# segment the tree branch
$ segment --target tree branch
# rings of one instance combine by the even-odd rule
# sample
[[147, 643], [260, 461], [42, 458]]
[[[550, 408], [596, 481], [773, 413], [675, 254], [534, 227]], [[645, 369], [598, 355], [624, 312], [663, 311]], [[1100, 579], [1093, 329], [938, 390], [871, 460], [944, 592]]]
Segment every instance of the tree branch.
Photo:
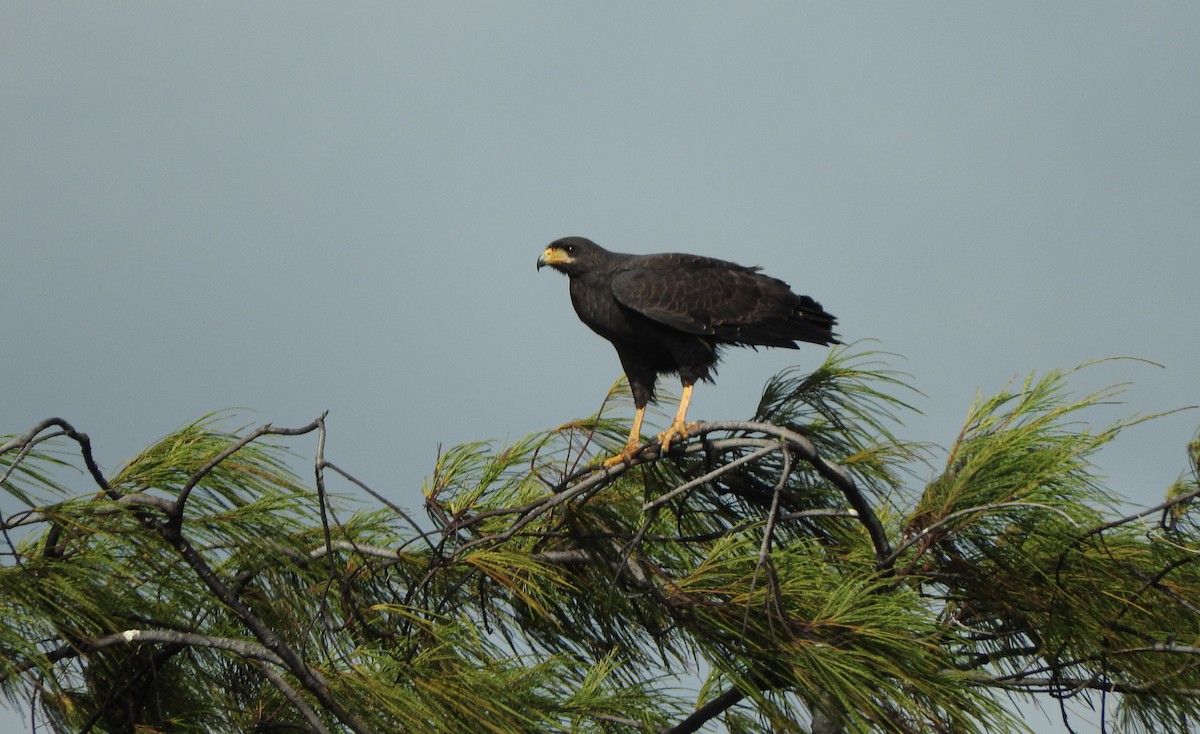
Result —
[[[135, 511], [139, 521], [173, 548], [214, 595], [246, 625], [263, 646], [272, 652], [316, 699], [349, 728], [359, 734], [369, 734], [372, 730], [361, 721], [358, 716], [330, 694], [327, 685], [282, 638], [279, 634], [261, 620], [232, 589], [222, 582], [203, 557], [182, 534], [181, 530], [184, 505], [188, 494], [204, 477], [223, 461], [259, 437], [266, 435], [301, 435], [317, 429], [319, 420], [297, 429], [277, 428], [267, 424], [236, 441], [195, 472], [177, 496], [173, 508], [174, 514], [167, 523], [144, 511]], [[22, 436], [0, 447], [0, 453], [26, 445], [47, 428], [55, 425], [78, 444], [89, 472], [100, 489], [113, 500], [120, 501], [125, 497], [110, 485], [95, 461], [90, 440], [86, 434], [78, 432], [71, 424], [61, 418], [51, 418], [43, 421]]]
[[178, 531], [181, 525], [186, 501], [191, 491], [210, 473], [219, 465], [235, 453], [264, 435], [283, 435], [288, 436], [303, 435], [318, 429], [322, 425], [327, 412], [307, 425], [297, 428], [277, 428], [268, 422], [233, 443], [215, 456], [202, 467], [192, 474], [177, 494], [172, 512], [171, 529]]
[[1135, 696], [1157, 696], [1170, 695], [1200, 698], [1200, 688], [1164, 689], [1155, 685], [1135, 685], [1118, 683], [1103, 679], [1066, 677], [1053, 675], [1049, 677], [1024, 676], [1011, 679], [982, 676], [973, 676], [969, 679], [971, 684], [1029, 693], [1050, 693], [1069, 689], [1076, 690], [1091, 690]]
[[768, 445], [755, 451], [723, 464], [706, 473], [679, 486], [650, 502], [643, 505], [642, 510], [647, 511], [661, 506], [680, 494], [688, 490], [706, 483], [719, 476], [745, 464], [758, 460], [770, 454], [784, 449], [784, 444], [773, 442]]
[[[296, 708], [315, 730], [323, 734], [331, 734], [320, 718], [287, 681], [269, 666], [273, 665], [283, 667], [284, 663], [274, 652], [254, 642], [174, 630], [150, 629], [132, 629], [95, 638], [77, 640], [71, 644], [62, 646], [47, 654], [47, 661], [54, 662], [105, 648], [124, 645], [135, 646], [153, 644], [176, 645], [214, 649], [232, 653], [251, 662]], [[30, 659], [12, 665], [11, 674], [18, 674], [36, 667], [36, 663]], [[0, 683], [10, 679], [10, 673], [0, 671]]]
[[21, 452], [3, 477], [7, 478], [15, 466], [26, 454], [31, 447], [41, 441], [36, 437], [43, 431], [52, 426], [60, 428], [61, 433], [46, 437], [46, 439], [61, 435], [65, 435], [79, 445], [86, 466], [97, 486], [114, 500], [120, 499], [121, 495], [112, 488], [95, 461], [89, 437], [84, 433], [79, 432], [68, 422], [61, 418], [53, 417], [41, 421], [23, 435], [12, 440], [0, 447], [0, 455], [15, 448], [20, 448]]
[[925, 527], [921, 531], [906, 538], [894, 549], [890, 556], [890, 560], [893, 564], [905, 550], [957, 519], [975, 514], [987, 512], [994, 510], [1018, 507], [1031, 507], [1045, 510], [1056, 513], [1063, 517], [1072, 525], [1078, 527], [1078, 523], [1067, 513], [1057, 508], [1044, 504], [1032, 502], [1018, 502], [1014, 501], [975, 506], [956, 511]]
[[724, 421], [699, 424], [694, 432], [701, 436], [718, 431], [756, 432], [778, 437], [789, 444], [799, 457], [811, 465], [817, 473], [838, 488], [858, 515], [859, 520], [867, 531], [875, 551], [876, 567], [881, 572], [890, 573], [893, 567], [892, 550], [885, 531], [868, 500], [849, 474], [843, 467], [820, 456], [814, 443], [807, 437], [783, 427], [771, 424], [745, 421]]
[[166, 524], [151, 518], [155, 530], [170, 543], [208, 588], [248, 626], [258, 640], [280, 658], [288, 669], [315, 698], [350, 729], [360, 734], [368, 734], [373, 731], [355, 714], [329, 693], [327, 685], [282, 638], [278, 633], [262, 621], [246, 604], [239, 595], [223, 583], [201, 555], [194, 548], [181, 533], [170, 530]]
[[659, 734], [692, 734], [700, 729], [705, 723], [721, 714], [738, 703], [745, 698], [745, 694], [735, 687], [732, 687], [699, 708], [674, 727], [660, 729]]

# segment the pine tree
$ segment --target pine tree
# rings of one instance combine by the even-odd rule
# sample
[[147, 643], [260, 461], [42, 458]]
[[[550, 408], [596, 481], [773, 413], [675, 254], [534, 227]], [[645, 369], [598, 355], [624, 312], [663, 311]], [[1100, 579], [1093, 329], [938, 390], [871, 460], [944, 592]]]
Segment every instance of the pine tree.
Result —
[[[507, 445], [467, 444], [443, 452], [424, 488], [423, 522], [324, 457], [325, 417], [299, 428], [222, 429], [230, 416], [212, 415], [172, 433], [107, 477], [94, 462], [90, 439], [65, 420], [50, 419], [0, 444], [5, 562], [0, 569], [0, 681], [8, 698], [57, 732], [692, 732], [1013, 732], [1026, 730], [1012, 702], [1026, 699], [1057, 707], [1077, 696], [1106, 704], [1133, 731], [1196, 731], [1200, 713], [1200, 528], [1191, 502], [1200, 494], [1200, 440], [1190, 444], [1190, 468], [1159, 505], [1129, 514], [1096, 474], [1090, 458], [1133, 421], [1089, 429], [1086, 412], [1118, 391], [1072, 396], [1068, 371], [1035, 376], [975, 405], [939, 469], [928, 446], [899, 439], [909, 387], [874, 354], [838, 350], [815, 372], [787, 371], [769, 382], [753, 420], [702, 424], [693, 438], [661, 458], [651, 440], [632, 464], [605, 471], [596, 461], [623, 446], [625, 430], [607, 412], [627, 398], [619, 384], [600, 414]], [[315, 443], [312, 480], [296, 477], [284, 441]], [[78, 465], [89, 486], [65, 486], [63, 467]]]

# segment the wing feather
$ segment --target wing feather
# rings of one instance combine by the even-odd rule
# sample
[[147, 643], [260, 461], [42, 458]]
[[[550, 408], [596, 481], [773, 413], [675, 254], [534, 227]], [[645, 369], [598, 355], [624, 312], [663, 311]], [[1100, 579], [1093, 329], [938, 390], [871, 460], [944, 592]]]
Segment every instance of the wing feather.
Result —
[[795, 340], [828, 343], [837, 341], [831, 330], [834, 320], [814, 299], [794, 294], [786, 283], [758, 272], [758, 268], [746, 267], [725, 261], [682, 254], [645, 255], [632, 259], [614, 275], [612, 283], [613, 295], [621, 304], [663, 324], [687, 333], [712, 336], [722, 341], [751, 345], [795, 347]]

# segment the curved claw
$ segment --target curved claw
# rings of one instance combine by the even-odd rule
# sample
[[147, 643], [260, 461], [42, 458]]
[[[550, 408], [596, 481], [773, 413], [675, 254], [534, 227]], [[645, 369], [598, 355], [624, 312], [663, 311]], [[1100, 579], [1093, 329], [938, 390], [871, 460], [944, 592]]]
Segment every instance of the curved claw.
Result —
[[632, 449], [628, 446], [619, 453], [602, 461], [601, 464], [606, 470], [624, 464], [630, 463], [640, 446], [634, 445]]
[[685, 440], [689, 437], [690, 433], [700, 425], [700, 422], [687, 423], [680, 422], [672, 424], [666, 431], [659, 434], [658, 438], [661, 444], [660, 455], [665, 456], [669, 451], [672, 443], [676, 440]]

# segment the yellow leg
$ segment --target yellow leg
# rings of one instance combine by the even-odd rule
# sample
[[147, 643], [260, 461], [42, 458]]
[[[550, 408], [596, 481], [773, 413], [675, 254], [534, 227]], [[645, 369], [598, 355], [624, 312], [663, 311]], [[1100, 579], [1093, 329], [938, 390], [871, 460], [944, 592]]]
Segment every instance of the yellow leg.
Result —
[[671, 426], [659, 436], [661, 444], [661, 455], [665, 455], [669, 451], [671, 443], [677, 438], [686, 438], [690, 429], [686, 422], [686, 415], [690, 402], [693, 389], [693, 385], [683, 385], [681, 397], [678, 409]]
[[607, 459], [602, 463], [606, 467], [611, 467], [629, 461], [641, 446], [641, 432], [645, 410], [644, 406], [636, 409], [632, 427], [629, 437], [625, 446], [621, 453]]

